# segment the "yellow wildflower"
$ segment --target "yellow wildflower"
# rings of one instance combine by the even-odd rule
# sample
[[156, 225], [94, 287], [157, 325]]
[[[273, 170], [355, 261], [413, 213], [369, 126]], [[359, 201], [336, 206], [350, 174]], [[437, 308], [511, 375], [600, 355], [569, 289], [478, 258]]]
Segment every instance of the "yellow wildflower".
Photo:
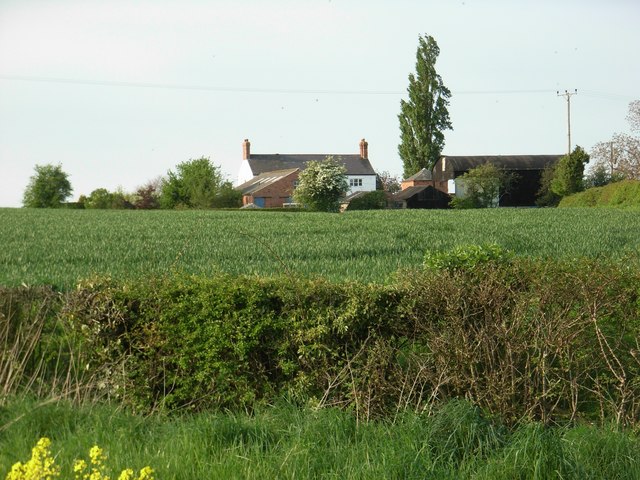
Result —
[[90, 449], [89, 455], [91, 463], [96, 466], [101, 466], [106, 460], [106, 456], [103, 451], [99, 446], [95, 445]]
[[126, 469], [124, 470], [123, 470], [118, 478], [118, 480], [134, 480], [134, 471], [131, 469]]
[[6, 480], [51, 480], [60, 476], [60, 469], [55, 465], [55, 461], [51, 455], [50, 449], [51, 441], [47, 437], [43, 437], [37, 442], [36, 446], [32, 448], [32, 454], [30, 460], [23, 464], [20, 461], [13, 465], [11, 471], [6, 475]]
[[153, 473], [154, 473], [153, 469], [149, 466], [144, 466], [141, 470], [137, 480], [154, 480]]
[[[42, 437], [33, 449], [31, 458], [27, 463], [16, 462], [4, 480], [54, 480], [60, 477], [60, 468], [55, 465], [55, 460], [51, 455], [50, 448], [51, 442], [48, 438]], [[105, 473], [107, 456], [99, 446], [96, 445], [90, 449], [89, 454], [91, 469], [85, 460], [74, 460], [73, 469], [75, 480], [110, 480], [109, 476]], [[125, 469], [119, 475], [118, 480], [154, 480], [152, 467], [147, 466], [141, 469], [137, 479], [132, 469]]]

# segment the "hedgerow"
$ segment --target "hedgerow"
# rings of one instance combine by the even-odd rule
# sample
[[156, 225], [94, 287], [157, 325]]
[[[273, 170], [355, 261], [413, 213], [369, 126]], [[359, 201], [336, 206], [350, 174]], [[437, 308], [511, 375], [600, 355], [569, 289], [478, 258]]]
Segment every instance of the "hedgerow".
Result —
[[[476, 255], [480, 260], [469, 263], [461, 250], [452, 269], [437, 262], [428, 268], [400, 271], [388, 285], [330, 282], [320, 279], [220, 275], [212, 277], [169, 275], [138, 282], [101, 278], [82, 282], [75, 290], [58, 295], [56, 314], [43, 317], [43, 322], [58, 322], [53, 338], [38, 338], [43, 345], [55, 345], [69, 367], [59, 372], [75, 372], [74, 392], [116, 400], [137, 411], [191, 411], [231, 409], [249, 410], [286, 396], [290, 401], [315, 407], [340, 406], [363, 418], [394, 415], [403, 411], [428, 411], [448, 399], [463, 398], [511, 423], [526, 419], [563, 423], [581, 418], [637, 425], [640, 412], [640, 265], [635, 257], [622, 262], [580, 259], [559, 261], [506, 258], [503, 253]], [[52, 348], [34, 348], [28, 362], [37, 378], [39, 354], [51, 356]], [[15, 329], [23, 328], [5, 301], [3, 315]], [[46, 383], [15, 384], [14, 391]], [[3, 356], [1, 368], [5, 370], [13, 359]], [[2, 296], [13, 295], [12, 290], [2, 290]]]
[[640, 207], [640, 182], [636, 180], [624, 180], [599, 187], [594, 187], [586, 190], [563, 198], [557, 206], [561, 207]]

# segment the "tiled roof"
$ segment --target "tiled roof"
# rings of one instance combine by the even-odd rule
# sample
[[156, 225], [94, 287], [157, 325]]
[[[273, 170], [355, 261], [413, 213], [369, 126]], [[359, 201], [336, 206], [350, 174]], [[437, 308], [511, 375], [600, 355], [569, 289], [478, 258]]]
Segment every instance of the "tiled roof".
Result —
[[300, 169], [297, 168], [263, 172], [252, 179], [236, 187], [239, 190], [245, 195], [256, 193], [263, 188], [272, 184], [294, 173]]
[[347, 170], [347, 175], [375, 175], [376, 173], [368, 159], [363, 158], [357, 154], [253, 154], [252, 152], [248, 161], [254, 175], [258, 175], [265, 172], [295, 168], [304, 169], [308, 161], [321, 161], [325, 160], [327, 156], [332, 156], [335, 160], [343, 162]]

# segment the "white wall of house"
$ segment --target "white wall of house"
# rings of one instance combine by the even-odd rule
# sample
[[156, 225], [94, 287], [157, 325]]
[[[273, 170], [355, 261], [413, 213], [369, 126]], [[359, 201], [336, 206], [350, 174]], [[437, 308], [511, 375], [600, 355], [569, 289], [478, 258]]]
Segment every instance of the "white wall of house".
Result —
[[249, 164], [248, 160], [242, 160], [239, 171], [237, 181], [235, 186], [240, 185], [254, 178], [254, 175]]
[[347, 179], [349, 183], [348, 195], [359, 191], [363, 191], [367, 192], [376, 190], [376, 175], [347, 175]]

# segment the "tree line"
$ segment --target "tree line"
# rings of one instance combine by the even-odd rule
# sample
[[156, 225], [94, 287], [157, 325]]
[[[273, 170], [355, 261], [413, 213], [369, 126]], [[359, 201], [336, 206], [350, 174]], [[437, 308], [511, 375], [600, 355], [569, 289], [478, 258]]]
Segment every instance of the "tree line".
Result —
[[103, 188], [94, 189], [89, 195], [80, 195], [77, 202], [65, 203], [71, 195], [72, 189], [68, 174], [62, 170], [62, 165], [36, 165], [34, 174], [30, 179], [23, 196], [23, 206], [31, 208], [57, 208], [65, 206], [90, 209], [134, 209], [229, 208], [238, 207], [241, 203], [241, 193], [233, 188], [232, 182], [224, 179], [220, 167], [214, 165], [207, 156], [179, 163], [174, 171], [170, 169], [166, 176], [152, 180], [137, 188], [134, 192], [128, 193], [120, 189], [113, 191]]

